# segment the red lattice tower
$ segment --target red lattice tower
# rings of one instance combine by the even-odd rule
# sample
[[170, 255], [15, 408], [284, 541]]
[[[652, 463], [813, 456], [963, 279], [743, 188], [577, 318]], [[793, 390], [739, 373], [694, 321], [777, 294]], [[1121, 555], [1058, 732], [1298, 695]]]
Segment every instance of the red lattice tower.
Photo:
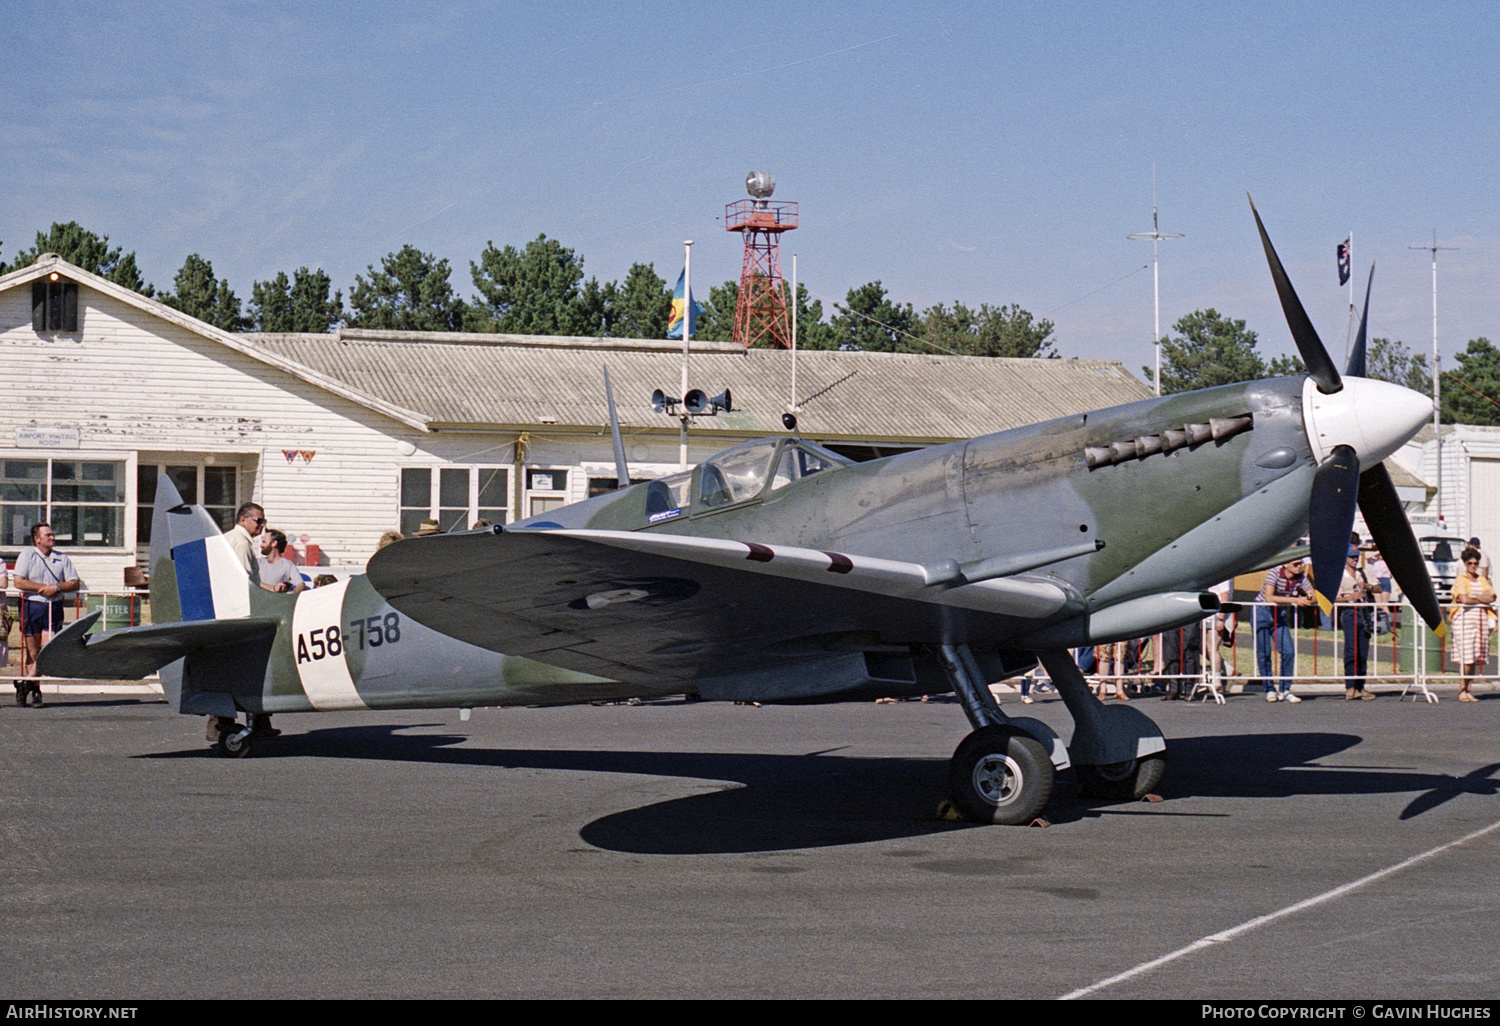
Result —
[[779, 235], [797, 227], [798, 203], [772, 200], [768, 198], [775, 185], [768, 174], [752, 172], [746, 183], [754, 198], [740, 200], [726, 206], [726, 230], [743, 233], [744, 253], [732, 338], [747, 348], [764, 338], [771, 347], [790, 349], [791, 334], [786, 295], [779, 257]]

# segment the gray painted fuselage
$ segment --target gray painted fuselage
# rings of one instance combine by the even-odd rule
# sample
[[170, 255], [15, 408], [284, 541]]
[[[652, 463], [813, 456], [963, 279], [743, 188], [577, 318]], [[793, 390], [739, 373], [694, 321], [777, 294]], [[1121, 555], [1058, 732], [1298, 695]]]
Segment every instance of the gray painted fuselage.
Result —
[[[1059, 585], [1070, 597], [1063, 609], [1039, 621], [926, 604], [907, 621], [887, 616], [868, 639], [859, 635], [858, 599], [836, 613], [803, 608], [764, 635], [759, 668], [697, 663], [689, 651], [674, 660], [676, 680], [620, 668], [625, 683], [586, 673], [559, 648], [554, 665], [469, 644], [399, 612], [363, 576], [290, 598], [251, 587], [251, 616], [276, 620], [275, 639], [226, 659], [223, 651], [204, 651], [162, 672], [182, 711], [213, 713], [557, 704], [699, 690], [714, 697], [831, 698], [944, 690], [943, 683], [897, 650], [944, 644], [969, 644], [997, 678], [1013, 663], [1004, 651], [1087, 643], [1112, 630], [1135, 636], [1202, 613], [1155, 603], [1200, 591], [1281, 551], [1303, 533], [1314, 464], [1303, 423], [1301, 379], [1272, 379], [1144, 401], [859, 464], [843, 464], [779, 484], [770, 480], [724, 504], [705, 501], [704, 464], [691, 473], [682, 506], [652, 520], [650, 484], [637, 485], [507, 526], [504, 534], [551, 527], [659, 532], [837, 552], [931, 566], [984, 565], [1089, 542], [1103, 547], [1019, 575]], [[771, 439], [736, 448], [779, 461], [792, 441]], [[1237, 424], [1215, 441], [1210, 425]], [[174, 605], [164, 594], [160, 613]]]
[[[1308, 497], [1315, 465], [1302, 418], [1302, 379], [1286, 378], [1244, 383], [1138, 402], [827, 471], [725, 508], [699, 505], [701, 467], [693, 473], [689, 491], [695, 503], [676, 518], [649, 525], [643, 484], [513, 524], [507, 531], [549, 526], [663, 532], [832, 551], [924, 564], [967, 563], [1037, 552], [1098, 540], [1100, 550], [1043, 567], [1020, 576], [1060, 583], [1076, 600], [1049, 622], [1005, 625], [994, 637], [973, 637], [970, 618], [956, 617], [954, 637], [909, 639], [1032, 647], [1028, 644], [1081, 644], [1089, 613], [1163, 593], [1198, 592], [1276, 555], [1306, 531]], [[1085, 452], [1146, 440], [1137, 449], [1148, 450], [1168, 433], [1248, 415], [1250, 425], [1218, 441], [1210, 439], [1091, 466]], [[1079, 621], [1071, 633], [1057, 623]]]

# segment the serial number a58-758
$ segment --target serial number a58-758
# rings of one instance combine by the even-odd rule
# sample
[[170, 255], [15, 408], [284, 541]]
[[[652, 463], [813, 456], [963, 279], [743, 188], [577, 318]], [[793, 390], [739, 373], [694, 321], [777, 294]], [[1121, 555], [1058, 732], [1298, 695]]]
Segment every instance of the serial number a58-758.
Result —
[[360, 650], [398, 643], [401, 639], [400, 616], [395, 611], [352, 621], [348, 625], [348, 634], [343, 633], [338, 625], [315, 629], [297, 636], [296, 659], [298, 664], [342, 655], [346, 644], [356, 645]]

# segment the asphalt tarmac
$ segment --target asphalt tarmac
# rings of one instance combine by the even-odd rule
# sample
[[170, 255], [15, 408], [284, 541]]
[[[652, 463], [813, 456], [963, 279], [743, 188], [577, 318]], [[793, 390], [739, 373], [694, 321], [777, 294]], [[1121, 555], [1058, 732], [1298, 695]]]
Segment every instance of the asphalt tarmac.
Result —
[[[1296, 707], [1237, 696], [1224, 706], [1138, 701], [1167, 734], [1170, 763], [1159, 804], [1082, 802], [1071, 771], [1060, 774], [1047, 828], [977, 827], [935, 819], [952, 750], [969, 728], [954, 702], [769, 708], [681, 703], [476, 712], [325, 714], [276, 717], [285, 732], [244, 761], [219, 758], [203, 743], [203, 723], [146, 696], [61, 695], [39, 710], [0, 707], [0, 997], [18, 1000], [311, 997], [804, 997], [1490, 999], [1500, 996], [1495, 920], [1500, 900], [1500, 697], [1460, 705], [1449, 691], [1439, 705], [1313, 697]], [[1069, 736], [1071, 723], [1056, 699], [1024, 708]]]

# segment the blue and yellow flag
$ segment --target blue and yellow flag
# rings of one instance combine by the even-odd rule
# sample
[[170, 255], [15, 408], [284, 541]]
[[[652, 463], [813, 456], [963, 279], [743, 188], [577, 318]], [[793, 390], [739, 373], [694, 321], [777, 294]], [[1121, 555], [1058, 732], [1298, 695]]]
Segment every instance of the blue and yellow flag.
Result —
[[685, 297], [685, 270], [680, 274], [674, 290], [669, 318], [667, 339], [679, 339], [683, 337], [683, 320], [685, 308], [689, 309], [689, 334], [696, 334], [698, 317], [701, 312], [701, 307], [691, 300], [690, 294]]

